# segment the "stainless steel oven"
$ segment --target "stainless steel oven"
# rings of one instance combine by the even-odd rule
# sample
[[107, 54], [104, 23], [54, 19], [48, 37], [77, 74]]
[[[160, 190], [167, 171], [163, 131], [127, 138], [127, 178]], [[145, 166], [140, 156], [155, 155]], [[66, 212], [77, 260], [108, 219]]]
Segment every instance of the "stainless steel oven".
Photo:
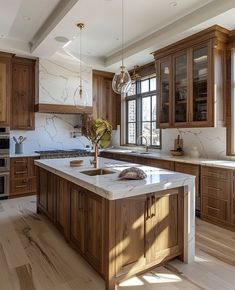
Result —
[[9, 154], [10, 150], [10, 135], [7, 129], [5, 128], [0, 128], [0, 155], [7, 154]]
[[0, 172], [9, 171], [10, 169], [10, 160], [9, 156], [4, 156], [0, 155]]
[[9, 181], [9, 172], [0, 172], [0, 198], [3, 197], [7, 197], [9, 194], [9, 186], [10, 182]]

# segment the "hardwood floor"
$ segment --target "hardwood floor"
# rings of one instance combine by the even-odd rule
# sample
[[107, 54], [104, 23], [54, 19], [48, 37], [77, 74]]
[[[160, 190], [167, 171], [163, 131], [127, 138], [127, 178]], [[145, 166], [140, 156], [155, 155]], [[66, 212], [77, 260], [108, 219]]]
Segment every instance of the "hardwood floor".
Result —
[[[104, 282], [88, 264], [72, 249], [67, 244], [61, 235], [47, 219], [42, 215], [36, 215], [36, 201], [35, 197], [24, 197], [19, 199], [4, 200], [0, 201], [0, 290], [104, 290]], [[235, 233], [220, 228], [197, 219], [196, 236], [196, 257], [195, 262], [189, 265], [184, 264], [178, 260], [175, 260], [162, 267], [157, 268], [146, 274], [125, 281], [119, 285], [118, 290], [155, 290], [162, 289], [175, 290], [180, 289], [184, 290], [209, 289], [214, 290], [235, 289]]]

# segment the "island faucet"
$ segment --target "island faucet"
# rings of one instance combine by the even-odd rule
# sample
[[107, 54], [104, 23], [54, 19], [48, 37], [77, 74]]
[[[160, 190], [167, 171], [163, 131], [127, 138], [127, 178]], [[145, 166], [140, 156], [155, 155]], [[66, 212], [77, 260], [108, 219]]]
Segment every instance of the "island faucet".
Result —
[[148, 145], [147, 138], [143, 135], [139, 135], [137, 138], [137, 142], [138, 144], [138, 140], [141, 138], [143, 138], [145, 141], [145, 151], [148, 152]]

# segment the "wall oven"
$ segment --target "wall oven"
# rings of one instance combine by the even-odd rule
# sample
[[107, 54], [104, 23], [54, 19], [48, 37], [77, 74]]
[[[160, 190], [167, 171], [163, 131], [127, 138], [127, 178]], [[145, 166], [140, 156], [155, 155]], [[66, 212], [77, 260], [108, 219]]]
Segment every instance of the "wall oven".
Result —
[[0, 173], [5, 171], [9, 171], [10, 169], [10, 160], [9, 156], [4, 156], [0, 155]]
[[6, 197], [9, 195], [9, 183], [10, 185], [9, 178], [9, 172], [0, 172], [0, 198], [3, 197], [5, 198]]
[[9, 154], [10, 150], [10, 136], [8, 135], [3, 134], [3, 136], [0, 131], [0, 154]]

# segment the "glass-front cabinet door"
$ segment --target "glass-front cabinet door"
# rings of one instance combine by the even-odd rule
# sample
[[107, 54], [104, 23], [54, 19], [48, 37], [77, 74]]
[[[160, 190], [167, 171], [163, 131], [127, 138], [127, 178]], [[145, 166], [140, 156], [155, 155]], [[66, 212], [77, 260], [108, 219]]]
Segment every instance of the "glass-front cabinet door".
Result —
[[159, 101], [158, 108], [159, 108], [158, 113], [158, 119], [159, 127], [163, 128], [165, 127], [169, 127], [171, 122], [171, 102], [172, 104], [171, 95], [171, 58], [169, 57], [170, 58], [165, 58], [158, 60], [157, 66], [158, 70], [157, 78], [158, 84], [158, 91], [157, 89], [158, 95], [158, 103]]
[[188, 56], [187, 51], [185, 51], [178, 54], [173, 55], [173, 118], [174, 126], [176, 127], [180, 125], [181, 127], [187, 124], [188, 120], [188, 104], [189, 100], [188, 89]]
[[194, 123], [203, 123], [208, 121], [210, 116], [209, 115], [209, 93], [210, 95], [208, 83], [209, 85], [209, 45], [205, 44], [192, 49], [192, 55], [193, 59], [192, 66], [193, 73], [192, 80], [192, 104], [191, 121]]

